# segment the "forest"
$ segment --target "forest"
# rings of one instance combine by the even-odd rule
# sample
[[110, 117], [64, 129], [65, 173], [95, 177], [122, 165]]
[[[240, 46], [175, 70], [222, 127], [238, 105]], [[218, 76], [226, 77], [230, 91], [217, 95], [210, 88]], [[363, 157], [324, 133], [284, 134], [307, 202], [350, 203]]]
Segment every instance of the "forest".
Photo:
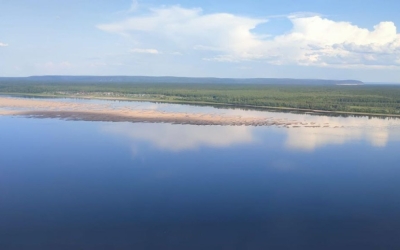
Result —
[[400, 115], [400, 85], [393, 85], [363, 84], [359, 85], [325, 84], [310, 84], [304, 83], [298, 84], [284, 83], [286, 84], [262, 83], [220, 83], [204, 82], [200, 83], [168, 82], [133, 82], [125, 81], [109, 82], [87, 81], [79, 82], [66, 80], [62, 81], [52, 80], [45, 81], [37, 80], [28, 80], [21, 78], [2, 78], [0, 82], [0, 94], [51, 97], [70, 97], [116, 99], [125, 100], [140, 100], [164, 102], [215, 105], [228, 105], [261, 108], [274, 108], [308, 110], [316, 110], [337, 112]]

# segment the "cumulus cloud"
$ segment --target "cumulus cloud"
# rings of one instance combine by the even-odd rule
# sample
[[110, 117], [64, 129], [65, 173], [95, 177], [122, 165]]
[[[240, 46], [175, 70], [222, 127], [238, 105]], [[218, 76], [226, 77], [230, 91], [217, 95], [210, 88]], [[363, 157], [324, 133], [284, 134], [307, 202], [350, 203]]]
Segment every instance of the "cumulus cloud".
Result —
[[158, 50], [154, 49], [146, 49], [134, 48], [136, 49], [131, 49], [130, 52], [133, 53], [151, 54], [160, 54], [160, 52]]
[[400, 36], [397, 32], [396, 25], [392, 22], [382, 22], [375, 26], [373, 30], [361, 28], [348, 22], [336, 22], [319, 16], [307, 17], [290, 16], [289, 18], [293, 24], [293, 28], [289, 33], [275, 37], [273, 40], [266, 43], [267, 55], [273, 50], [279, 50], [280, 55], [276, 57], [275, 62], [279, 64], [294, 62], [305, 65], [334, 65], [338, 66], [357, 65], [371, 66], [398, 65], [398, 60], [400, 57]]
[[174, 6], [166, 8], [151, 9], [149, 14], [145, 15], [132, 17], [122, 21], [108, 24], [98, 25], [98, 28], [105, 31], [125, 35], [132, 35], [139, 38], [145, 34], [151, 34], [153, 38], [162, 41], [172, 41], [179, 49], [212, 48], [228, 54], [232, 53], [241, 58], [254, 57], [248, 54], [260, 45], [261, 41], [249, 31], [267, 20], [242, 17], [226, 13], [208, 14], [203, 14], [202, 10], [198, 8], [192, 9], [186, 9], [178, 6]]
[[143, 43], [159, 41], [157, 45], [161, 47], [167, 44], [174, 46], [173, 50], [190, 50], [203, 52], [206, 56], [202, 56], [203, 59], [225, 62], [232, 62], [248, 60], [261, 60], [275, 65], [290, 64], [341, 67], [355, 66], [360, 67], [395, 67], [400, 66], [400, 37], [394, 22], [381, 22], [370, 29], [359, 27], [349, 22], [340, 22], [321, 17], [317, 14], [295, 14], [287, 17], [292, 24], [292, 29], [282, 35], [258, 34], [253, 31], [259, 25], [268, 22], [268, 19], [247, 17], [224, 13], [205, 14], [200, 8], [185, 8], [176, 6], [149, 9], [147, 14], [138, 14], [121, 21], [96, 26], [101, 30], [132, 37]]
[[9, 45], [5, 43], [1, 43], [0, 41], [0, 47], [5, 47], [9, 46]]

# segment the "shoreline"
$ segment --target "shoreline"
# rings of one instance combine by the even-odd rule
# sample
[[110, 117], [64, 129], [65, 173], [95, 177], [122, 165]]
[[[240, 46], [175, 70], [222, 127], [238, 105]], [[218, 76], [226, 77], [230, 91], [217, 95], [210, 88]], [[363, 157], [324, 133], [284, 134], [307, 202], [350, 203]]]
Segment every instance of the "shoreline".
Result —
[[135, 98], [117, 97], [112, 97], [86, 96], [65, 96], [45, 94], [35, 94], [13, 93], [0, 93], [0, 97], [17, 97], [38, 98], [61, 99], [65, 98], [72, 99], [94, 100], [115, 101], [126, 101], [162, 103], [177, 104], [191, 105], [200, 106], [206, 106], [226, 108], [245, 108], [251, 110], [257, 111], [262, 110], [276, 112], [298, 112], [304, 114], [322, 115], [353, 116], [371, 117], [390, 118], [400, 118], [400, 115], [394, 114], [370, 113], [360, 112], [336, 111], [318, 110], [297, 108], [283, 107], [264, 106], [250, 105], [243, 105], [223, 103], [206, 102], [192, 101], [187, 101], [171, 100]]
[[8, 97], [0, 97], [0, 115], [15, 116], [20, 116], [38, 118], [53, 118], [69, 120], [98, 121], [123, 122], [137, 122], [160, 123], [200, 125], [242, 126], [272, 126], [292, 128], [303, 127], [329, 127], [329, 124], [320, 124], [316, 123], [285, 119], [277, 117], [263, 117], [227, 114], [178, 112], [169, 112], [157, 110], [145, 109], [136, 109], [128, 107], [111, 107], [105, 104], [97, 104], [73, 102], [60, 102], [55, 99], [36, 99]]

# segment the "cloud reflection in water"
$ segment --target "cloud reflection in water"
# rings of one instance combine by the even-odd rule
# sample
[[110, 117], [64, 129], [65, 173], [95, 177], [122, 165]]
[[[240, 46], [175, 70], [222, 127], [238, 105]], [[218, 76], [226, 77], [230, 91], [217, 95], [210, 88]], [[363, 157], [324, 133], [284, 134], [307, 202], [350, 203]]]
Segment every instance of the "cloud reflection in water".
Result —
[[139, 140], [148, 142], [159, 149], [176, 152], [187, 150], [197, 149], [204, 146], [217, 148], [228, 147], [233, 145], [250, 143], [255, 140], [251, 127], [237, 126], [201, 126], [183, 125], [161, 124], [137, 124], [121, 123], [103, 127], [105, 132], [128, 137], [134, 140]]
[[[287, 139], [285, 143], [287, 148], [308, 151], [313, 151], [318, 148], [329, 145], [342, 145], [354, 141], [360, 141], [364, 140], [374, 147], [385, 147], [390, 140], [400, 140], [400, 120], [395, 120], [372, 118], [373, 119], [350, 117], [346, 118], [322, 117], [319, 122], [326, 122], [330, 124], [330, 127], [313, 128], [305, 127], [287, 130]], [[318, 122], [318, 117], [314, 117], [313, 120]]]
[[[268, 136], [265, 132], [267, 130], [276, 132], [278, 130], [268, 130], [272, 127], [257, 128], [257, 134], [255, 127], [247, 126], [204, 126], [138, 123], [133, 124], [129, 123], [114, 123], [111, 125], [107, 125], [102, 128], [105, 132], [130, 138], [134, 148], [136, 141], [144, 141], [159, 149], [168, 151], [177, 152], [188, 150], [194, 150], [203, 147], [220, 148], [229, 147], [235, 145], [249, 144], [254, 143], [259, 136], [263, 137]], [[286, 137], [282, 142], [272, 142], [292, 150], [308, 151], [311, 152], [319, 148], [330, 145], [341, 145], [352, 142], [359, 141], [364, 141], [375, 147], [385, 147], [389, 141], [400, 141], [400, 119], [384, 119], [360, 117], [338, 117], [316, 116], [287, 114], [288, 119], [297, 119], [303, 122], [322, 124], [326, 124], [326, 127], [313, 127], [281, 128]], [[270, 143], [267, 138], [260, 138], [267, 143]]]

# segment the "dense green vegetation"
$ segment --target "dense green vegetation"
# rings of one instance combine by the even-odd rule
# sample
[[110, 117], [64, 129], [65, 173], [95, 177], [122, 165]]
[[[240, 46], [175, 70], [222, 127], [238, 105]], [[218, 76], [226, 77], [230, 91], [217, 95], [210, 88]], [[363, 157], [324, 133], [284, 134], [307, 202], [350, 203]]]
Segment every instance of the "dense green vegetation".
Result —
[[179, 83], [138, 83], [116, 82], [112, 83], [86, 82], [65, 82], [49, 81], [45, 82], [35, 81], [27, 81], [11, 79], [0, 79], [0, 93], [7, 94], [19, 94], [68, 97], [77, 96], [83, 97], [118, 98], [137, 100], [148, 100], [172, 102], [219, 104], [225, 104], [247, 106], [275, 107], [317, 110], [399, 115], [400, 113], [400, 86], [392, 85], [369, 85], [347, 86], [340, 85], [270, 84], [219, 84], [203, 83], [199, 84], [193, 83], [189, 84]]

